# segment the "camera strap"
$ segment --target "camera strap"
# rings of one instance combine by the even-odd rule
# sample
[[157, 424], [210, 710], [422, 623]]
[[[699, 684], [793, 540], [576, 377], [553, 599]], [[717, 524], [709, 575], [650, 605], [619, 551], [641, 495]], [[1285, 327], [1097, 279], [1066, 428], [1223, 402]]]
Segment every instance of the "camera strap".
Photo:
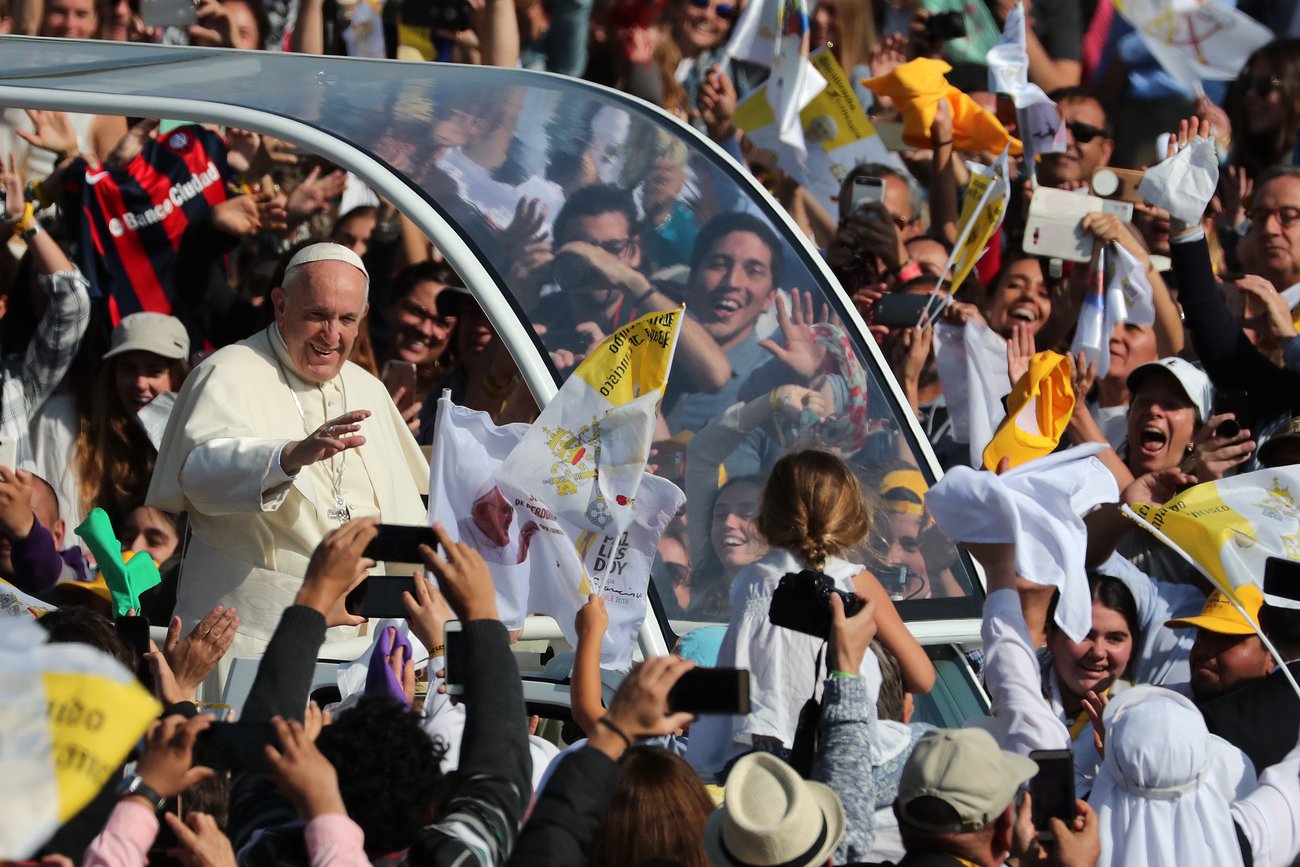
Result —
[[800, 711], [793, 743], [791, 747], [790, 764], [803, 778], [810, 778], [816, 753], [819, 727], [822, 709], [817, 694], [817, 686], [822, 682], [826, 645], [824, 641], [816, 654], [814, 677], [814, 694], [804, 704]]

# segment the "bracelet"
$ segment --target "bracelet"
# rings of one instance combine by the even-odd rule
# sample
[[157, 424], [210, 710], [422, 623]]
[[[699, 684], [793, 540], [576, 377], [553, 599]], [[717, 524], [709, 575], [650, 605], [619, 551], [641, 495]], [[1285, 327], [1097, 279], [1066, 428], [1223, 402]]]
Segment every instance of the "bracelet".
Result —
[[855, 679], [859, 677], [859, 674], [850, 673], [832, 669], [829, 674], [834, 678], [851, 679]]
[[656, 290], [652, 283], [649, 288], [639, 297], [632, 298], [634, 306], [640, 306], [644, 304]]
[[597, 724], [603, 725], [621, 738], [629, 748], [633, 746], [633, 741], [624, 731], [606, 717], [602, 717], [597, 720]]
[[953, 140], [950, 140], [942, 142], [932, 143], [932, 149], [940, 147], [949, 146], [953, 144]]
[[429, 656], [433, 657], [445, 655], [445, 643], [429, 648]]
[[771, 390], [769, 399], [771, 407], [774, 412], [779, 409], [779, 398], [780, 386], [779, 386]]

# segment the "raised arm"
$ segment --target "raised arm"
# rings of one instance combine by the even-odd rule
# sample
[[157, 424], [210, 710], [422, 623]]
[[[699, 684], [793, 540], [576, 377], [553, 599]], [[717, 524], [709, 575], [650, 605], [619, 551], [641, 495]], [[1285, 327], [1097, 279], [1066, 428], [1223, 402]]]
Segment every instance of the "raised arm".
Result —
[[934, 666], [924, 649], [911, 634], [885, 589], [869, 572], [863, 571], [853, 578], [856, 595], [873, 603], [875, 611], [876, 634], [882, 644], [894, 654], [900, 665], [904, 689], [912, 693], [928, 693], [934, 685], [936, 678]]

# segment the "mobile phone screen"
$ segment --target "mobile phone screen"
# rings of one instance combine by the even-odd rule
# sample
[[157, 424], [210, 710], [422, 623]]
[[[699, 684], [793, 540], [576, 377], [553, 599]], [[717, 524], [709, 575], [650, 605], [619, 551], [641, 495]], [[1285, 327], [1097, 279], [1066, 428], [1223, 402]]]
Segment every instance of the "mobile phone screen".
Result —
[[378, 562], [389, 561], [418, 564], [422, 562], [418, 549], [420, 545], [427, 545], [434, 550], [438, 551], [438, 544], [431, 528], [423, 525], [380, 524], [377, 535], [367, 546], [362, 555]]
[[1039, 772], [1028, 782], [1032, 803], [1033, 826], [1039, 831], [1040, 838], [1051, 839], [1050, 818], [1057, 818], [1068, 823], [1075, 817], [1074, 757], [1070, 750], [1031, 751], [1029, 757], [1038, 764]]
[[409, 592], [415, 596], [414, 578], [410, 576], [394, 576], [374, 575], [366, 578], [348, 594], [345, 604], [346, 611], [368, 618], [404, 618], [409, 615], [402, 601], [402, 593]]
[[444, 682], [447, 695], [461, 695], [464, 691], [464, 655], [463, 634], [460, 621], [449, 621], [445, 626], [445, 648], [444, 652], [445, 672]]
[[749, 689], [750, 683], [749, 670], [732, 668], [695, 668], [684, 673], [670, 690], [668, 700], [670, 711], [700, 714], [749, 714], [751, 705]]

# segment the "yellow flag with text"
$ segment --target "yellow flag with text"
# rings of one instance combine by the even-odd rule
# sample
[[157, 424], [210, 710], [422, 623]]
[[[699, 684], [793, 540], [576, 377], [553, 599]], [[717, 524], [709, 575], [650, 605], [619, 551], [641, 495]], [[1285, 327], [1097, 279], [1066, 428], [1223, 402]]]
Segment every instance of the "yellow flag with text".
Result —
[[633, 505], [649, 456], [658, 410], [674, 355], [685, 307], [646, 314], [613, 332], [582, 361], [504, 461], [501, 469], [510, 483], [544, 502], [547, 508], [576, 527], [596, 532], [625, 529], [633, 519]]
[[5, 781], [0, 790], [0, 859], [17, 860], [28, 858], [64, 823], [84, 807], [105, 786], [162, 708], [122, 664], [85, 644], [47, 644], [45, 631], [28, 618], [0, 619], [0, 777]]
[[945, 271], [953, 273], [949, 283], [955, 293], [984, 252], [988, 242], [1003, 220], [1009, 200], [1010, 189], [1008, 178], [1008, 150], [1004, 149], [998, 160], [990, 167], [968, 162], [971, 174], [959, 220], [958, 238]]
[[1125, 513], [1140, 525], [1176, 546], [1221, 590], [1228, 593], [1247, 583], [1261, 588], [1266, 562], [1271, 556], [1300, 561], [1300, 466], [1286, 466], [1195, 485], [1162, 506], [1140, 504], [1125, 508]]

